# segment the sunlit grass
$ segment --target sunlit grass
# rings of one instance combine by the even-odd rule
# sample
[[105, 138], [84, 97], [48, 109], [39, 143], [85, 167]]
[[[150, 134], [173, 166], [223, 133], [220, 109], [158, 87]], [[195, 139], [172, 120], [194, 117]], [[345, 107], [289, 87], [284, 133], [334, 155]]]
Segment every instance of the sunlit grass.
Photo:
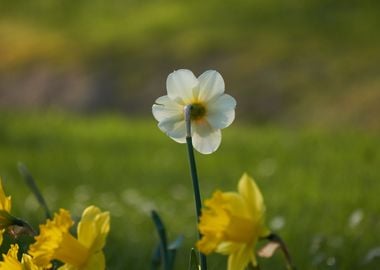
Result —
[[[60, 91], [53, 82], [63, 83], [64, 92], [70, 93], [71, 83], [75, 85], [83, 83], [83, 88], [89, 88], [88, 93], [96, 98], [97, 94], [92, 85], [106, 85], [112, 89], [104, 103], [104, 107], [131, 112], [146, 112], [150, 105], [146, 100], [154, 100], [164, 88], [164, 78], [174, 69], [189, 68], [197, 74], [206, 69], [217, 69], [225, 77], [229, 91], [240, 102], [237, 110], [257, 121], [274, 121], [284, 123], [316, 123], [322, 126], [333, 126], [338, 123], [379, 129], [379, 107], [375, 101], [379, 98], [378, 64], [380, 60], [379, 45], [379, 3], [346, 3], [339, 1], [309, 1], [302, 3], [269, 0], [265, 1], [179, 1], [88, 1], [64, 2], [37, 0], [30, 3], [15, 0], [2, 3], [0, 22], [1, 50], [0, 73], [2, 87], [11, 93], [25, 84], [19, 92], [40, 89], [39, 82], [48, 81], [46, 93], [52, 93], [51, 103], [71, 107], [93, 109], [85, 100], [69, 99], [68, 104], [57, 97], [55, 91]], [[28, 103], [22, 97], [27, 95], [8, 95], [27, 105], [39, 104], [46, 94]]]
[[[3, 178], [6, 193], [12, 195], [14, 215], [31, 219], [33, 226], [43, 221], [43, 214], [17, 172], [17, 162], [21, 161], [27, 165], [39, 184], [52, 210], [62, 207], [71, 210], [77, 217], [88, 204], [95, 204], [112, 213], [112, 228], [106, 251], [110, 269], [124, 269], [122, 265], [133, 265], [135, 269], [148, 269], [147, 265], [157, 238], [149, 214], [150, 209], [157, 209], [167, 226], [171, 240], [178, 234], [185, 234], [185, 243], [178, 257], [177, 268], [182, 269], [187, 265], [189, 248], [196, 241], [194, 218], [195, 213], [188, 170], [185, 146], [174, 143], [157, 129], [154, 120], [138, 120], [109, 115], [93, 117], [79, 117], [61, 114], [13, 114], [3, 113], [0, 117], [0, 174]], [[299, 269], [372, 269], [379, 261], [368, 253], [379, 245], [380, 213], [378, 206], [380, 143], [377, 136], [353, 131], [293, 130], [275, 127], [254, 127], [237, 122], [223, 132], [223, 141], [220, 149], [214, 154], [205, 156], [197, 155], [201, 188], [204, 197], [209, 197], [214, 189], [235, 190], [238, 179], [245, 170], [254, 177], [266, 200], [268, 222], [287, 242]], [[219, 269], [224, 266], [222, 257], [214, 255], [210, 259], [210, 269]], [[264, 269], [281, 266], [281, 257], [277, 256], [273, 262], [261, 261]]]

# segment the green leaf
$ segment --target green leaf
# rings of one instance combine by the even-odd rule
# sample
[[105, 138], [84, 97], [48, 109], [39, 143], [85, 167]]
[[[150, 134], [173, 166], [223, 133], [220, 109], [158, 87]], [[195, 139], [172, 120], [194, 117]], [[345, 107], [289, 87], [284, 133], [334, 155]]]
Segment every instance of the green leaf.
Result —
[[170, 269], [174, 269], [174, 264], [176, 255], [178, 248], [182, 245], [184, 237], [181, 235], [177, 237], [177, 239], [170, 243], [168, 247], [169, 263], [169, 267]]
[[181, 235], [177, 237], [177, 239], [170, 243], [168, 247], [169, 250], [176, 250], [182, 245], [184, 238], [184, 237], [185, 236]]
[[187, 269], [192, 270], [200, 270], [200, 267], [198, 257], [196, 252], [194, 248], [192, 248], [190, 253], [190, 257], [189, 268]]
[[[160, 253], [162, 258], [163, 265], [165, 270], [171, 270], [170, 266], [171, 264], [169, 260], [169, 256], [167, 246], [167, 240], [166, 231], [163, 223], [157, 212], [153, 210], [151, 213], [151, 216], [156, 228], [159, 238]], [[152, 263], [153, 265], [153, 260]]]
[[153, 252], [151, 262], [151, 269], [154, 270], [158, 270], [160, 268], [161, 262], [161, 249], [160, 244], [157, 244], [157, 245]]
[[20, 173], [23, 177], [28, 187], [29, 187], [39, 203], [45, 211], [45, 215], [47, 219], [51, 219], [52, 217], [51, 213], [42, 194], [39, 189], [32, 175], [27, 168], [23, 163], [18, 163], [18, 168]]

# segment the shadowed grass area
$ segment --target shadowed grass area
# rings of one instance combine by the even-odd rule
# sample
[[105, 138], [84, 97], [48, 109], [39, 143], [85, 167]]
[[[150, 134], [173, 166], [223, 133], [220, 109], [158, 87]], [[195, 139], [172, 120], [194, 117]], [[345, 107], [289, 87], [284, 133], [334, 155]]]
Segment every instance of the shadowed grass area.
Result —
[[[2, 113], [0, 117], [0, 174], [7, 194], [12, 195], [14, 214], [31, 221], [34, 226], [43, 221], [43, 212], [29, 192], [17, 170], [17, 162], [21, 161], [27, 165], [37, 181], [51, 209], [67, 208], [77, 217], [88, 204], [95, 204], [112, 214], [112, 228], [106, 248], [109, 269], [125, 269], [126, 264], [134, 269], [149, 269], [147, 264], [157, 239], [149, 214], [150, 210], [157, 209], [167, 226], [170, 240], [184, 233], [185, 243], [178, 256], [177, 269], [187, 268], [189, 249], [196, 239], [193, 201], [185, 146], [174, 142], [159, 131], [154, 120], [130, 119], [114, 115], [90, 117], [54, 113], [44, 114]], [[285, 239], [299, 269], [373, 269], [380, 261], [369, 253], [379, 247], [380, 211], [378, 206], [380, 143], [378, 135], [350, 130], [340, 131], [288, 129], [277, 127], [256, 127], [237, 122], [223, 132], [223, 143], [215, 154], [204, 156], [197, 154], [201, 190], [205, 199], [216, 189], [235, 190], [240, 175], [245, 171], [254, 176], [266, 200], [268, 224]], [[261, 260], [262, 269], [281, 268], [281, 256], [277, 254], [274, 260]], [[209, 258], [210, 269], [224, 269], [224, 257], [214, 255]]]

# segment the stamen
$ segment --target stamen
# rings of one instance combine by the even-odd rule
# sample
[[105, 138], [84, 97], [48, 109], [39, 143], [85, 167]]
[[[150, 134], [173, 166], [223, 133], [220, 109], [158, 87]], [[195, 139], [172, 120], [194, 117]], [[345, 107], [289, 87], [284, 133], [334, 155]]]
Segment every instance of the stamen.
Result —
[[197, 121], [198, 120], [202, 119], [206, 114], [206, 108], [203, 104], [199, 103], [195, 103], [190, 106], [192, 106], [191, 111], [191, 120]]

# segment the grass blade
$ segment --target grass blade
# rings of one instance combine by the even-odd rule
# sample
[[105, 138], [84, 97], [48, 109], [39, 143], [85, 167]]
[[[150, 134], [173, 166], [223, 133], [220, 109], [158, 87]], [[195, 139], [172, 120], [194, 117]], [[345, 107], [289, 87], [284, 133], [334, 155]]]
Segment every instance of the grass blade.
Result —
[[27, 185], [35, 196], [38, 202], [44, 210], [45, 211], [45, 215], [47, 219], [51, 219], [52, 217], [51, 213], [42, 194], [39, 189], [33, 177], [27, 168], [23, 163], [18, 163], [18, 168], [20, 173], [23, 177]]

